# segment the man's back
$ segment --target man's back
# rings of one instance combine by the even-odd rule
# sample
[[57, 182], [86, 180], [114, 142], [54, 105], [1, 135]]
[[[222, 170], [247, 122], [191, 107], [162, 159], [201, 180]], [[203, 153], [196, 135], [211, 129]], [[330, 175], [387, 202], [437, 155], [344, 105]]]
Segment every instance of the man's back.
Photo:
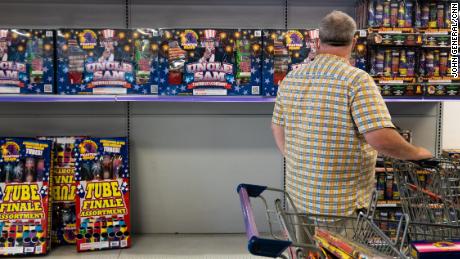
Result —
[[367, 206], [374, 184], [374, 169], [376, 153], [365, 141], [362, 134], [380, 128], [393, 127], [390, 116], [377, 87], [370, 76], [363, 71], [349, 65], [346, 59], [335, 55], [321, 54], [311, 63], [289, 73], [280, 86], [272, 123], [284, 126], [285, 132], [285, 150], [287, 165], [286, 189], [291, 195], [298, 208], [306, 212], [342, 215], [351, 215], [356, 208]]

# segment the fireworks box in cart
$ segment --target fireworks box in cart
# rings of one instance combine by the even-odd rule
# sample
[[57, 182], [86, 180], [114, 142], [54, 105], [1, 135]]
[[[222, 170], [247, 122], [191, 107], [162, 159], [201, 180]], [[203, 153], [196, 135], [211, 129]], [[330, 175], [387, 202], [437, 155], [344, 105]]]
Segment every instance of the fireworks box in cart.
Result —
[[130, 200], [128, 160], [128, 142], [127, 138], [90, 138], [78, 141], [75, 147], [76, 159], [76, 171], [77, 195], [76, 199], [77, 217], [77, 248], [78, 252], [97, 250], [127, 248], [131, 246], [130, 223], [130, 215], [129, 210]]
[[51, 219], [49, 202], [51, 198], [49, 194], [50, 187], [51, 149], [51, 142], [42, 140], [13, 138], [0, 139], [0, 229], [1, 233], [0, 242], [0, 256], [27, 255], [42, 255], [47, 254], [50, 249], [50, 230], [49, 228]]
[[307, 64], [312, 61], [316, 54], [318, 48], [319, 36], [319, 31], [315, 29], [316, 30], [263, 30], [263, 42], [264, 60], [262, 70], [262, 94], [266, 96], [276, 96], [279, 82], [286, 76], [288, 72], [304, 64]]
[[158, 94], [158, 77], [157, 73], [159, 39], [157, 30], [149, 29], [123, 30], [119, 29], [62, 29], [57, 32], [57, 81], [59, 94]]
[[0, 29], [0, 94], [53, 94], [54, 70], [53, 66], [54, 58], [54, 32], [51, 30], [33, 30], [11, 29]]
[[447, 241], [431, 242], [427, 241], [411, 242], [411, 254], [412, 258], [419, 259], [433, 259], [438, 258], [449, 259], [460, 258], [460, 241], [456, 240], [451, 241]]
[[53, 141], [52, 157], [53, 161], [52, 175], [51, 179], [52, 213], [51, 241], [55, 244], [75, 244], [76, 238], [76, 219], [75, 198], [76, 194], [75, 175], [75, 155], [74, 150], [75, 142], [83, 137], [43, 137], [39, 138]]
[[262, 39], [260, 30], [202, 29], [171, 29], [169, 30], [160, 30], [162, 41], [160, 49], [160, 77], [159, 88], [160, 95], [230, 95], [234, 96], [243, 95], [260, 95], [262, 52]]

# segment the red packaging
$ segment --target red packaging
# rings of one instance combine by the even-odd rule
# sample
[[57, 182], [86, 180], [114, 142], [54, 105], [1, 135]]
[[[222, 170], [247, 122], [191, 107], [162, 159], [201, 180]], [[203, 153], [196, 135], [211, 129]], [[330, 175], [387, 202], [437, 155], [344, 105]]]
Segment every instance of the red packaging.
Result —
[[131, 246], [131, 234], [130, 215], [129, 211], [130, 205], [130, 192], [128, 162], [128, 142], [127, 138], [91, 138], [78, 141], [75, 147], [76, 156], [78, 163], [75, 176], [77, 187], [77, 197], [76, 201], [77, 217], [77, 252], [100, 250], [127, 248]]

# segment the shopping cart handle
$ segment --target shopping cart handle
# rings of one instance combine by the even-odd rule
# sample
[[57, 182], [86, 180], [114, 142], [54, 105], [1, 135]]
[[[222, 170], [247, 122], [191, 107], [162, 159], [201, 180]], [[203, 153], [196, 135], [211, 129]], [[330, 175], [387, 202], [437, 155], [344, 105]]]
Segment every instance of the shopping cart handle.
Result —
[[237, 188], [237, 192], [240, 193], [241, 188], [242, 188], [246, 189], [247, 193], [249, 196], [250, 197], [258, 197], [261, 193], [267, 189], [267, 186], [254, 185], [250, 184], [239, 184]]
[[246, 233], [248, 240], [248, 249], [251, 254], [256, 255], [275, 258], [280, 256], [291, 244], [292, 242], [284, 240], [279, 240], [260, 238], [258, 230], [256, 225], [253, 210], [250, 201], [250, 197], [257, 197], [268, 187], [254, 185], [244, 184], [240, 184], [237, 189], [237, 191], [240, 197], [241, 206], [244, 219]]
[[254, 236], [249, 240], [248, 245], [248, 249], [250, 253], [254, 255], [261, 256], [276, 258], [280, 257], [285, 250], [291, 245], [290, 241], [281, 240], [267, 239], [261, 238]]
[[440, 163], [440, 161], [435, 159], [425, 159], [421, 160], [411, 160], [409, 161], [421, 167], [428, 168], [437, 168]]

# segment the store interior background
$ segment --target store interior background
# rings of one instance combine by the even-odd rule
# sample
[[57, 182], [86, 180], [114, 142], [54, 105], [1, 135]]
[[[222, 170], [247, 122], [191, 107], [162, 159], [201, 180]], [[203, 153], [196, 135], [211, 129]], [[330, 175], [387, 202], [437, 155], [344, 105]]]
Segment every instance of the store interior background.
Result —
[[[134, 233], [236, 233], [244, 231], [238, 199], [235, 190], [237, 184], [243, 182], [262, 184], [282, 188], [283, 182], [283, 161], [276, 149], [270, 132], [270, 122], [273, 103], [131, 103], [129, 107], [130, 115], [130, 135], [132, 142], [132, 208]], [[200, 27], [233, 28], [285, 28], [285, 1], [269, 0], [233, 0], [213, 1], [209, 0], [167, 1], [130, 0], [129, 19], [126, 20], [125, 0], [1, 0], [0, 5], [0, 23], [3, 27], [34, 28], [84, 27], [93, 28], [125, 28], [126, 22], [132, 27], [175, 28]], [[126, 136], [128, 103], [0, 103], [0, 135], [9, 136], [62, 135]], [[414, 130], [414, 144], [426, 146], [434, 152], [439, 148], [439, 103], [388, 103], [395, 121], [402, 128]], [[288, 28], [316, 28], [319, 21], [324, 15], [335, 9], [354, 15], [354, 0], [345, 1], [339, 0], [289, 0]], [[460, 148], [460, 124], [458, 118], [460, 102], [446, 102], [443, 106], [442, 138], [444, 148]], [[263, 213], [257, 213], [257, 219], [264, 219]]]

